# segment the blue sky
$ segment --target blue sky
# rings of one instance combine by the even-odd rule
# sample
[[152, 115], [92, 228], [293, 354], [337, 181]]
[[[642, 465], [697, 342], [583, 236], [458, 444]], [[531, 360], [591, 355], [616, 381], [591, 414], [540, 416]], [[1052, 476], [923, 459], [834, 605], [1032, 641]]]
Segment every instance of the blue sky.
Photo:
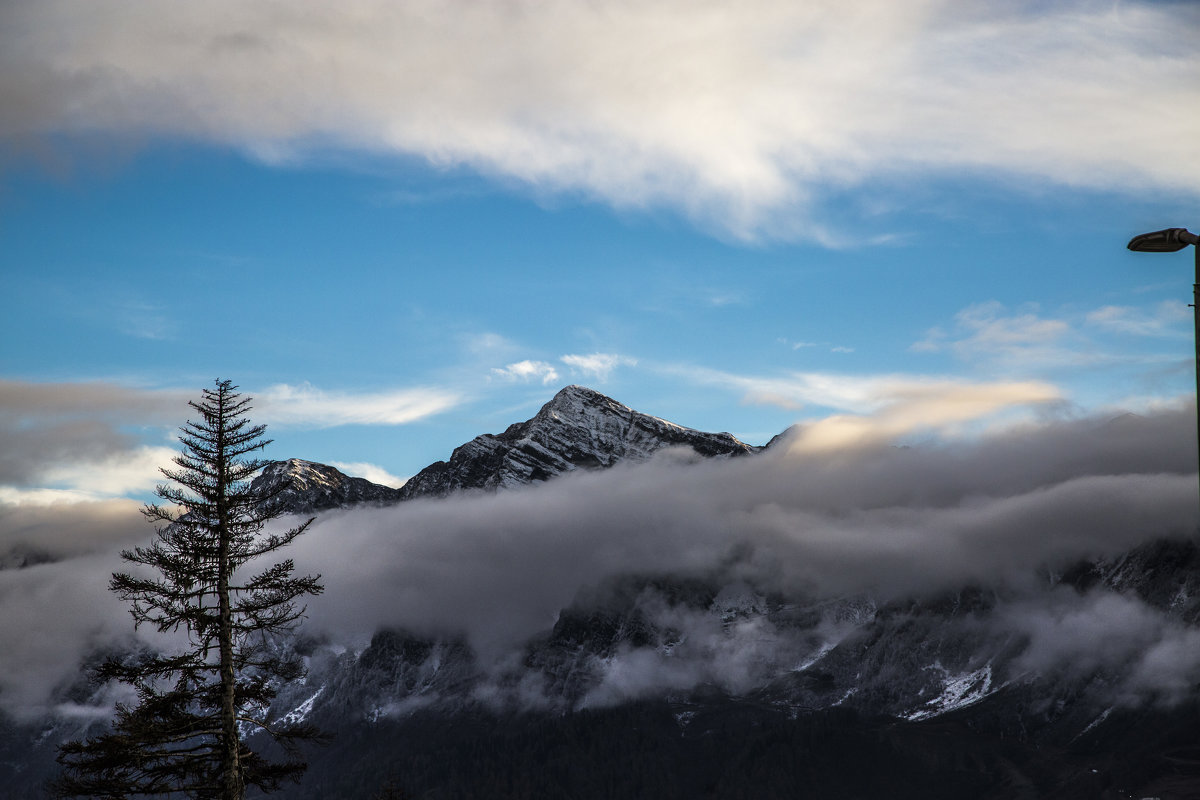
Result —
[[1025, 418], [1137, 411], [1189, 402], [1194, 388], [1190, 256], [1127, 253], [1132, 234], [1200, 222], [1200, 60], [1191, 35], [1163, 42], [1163, 30], [1200, 32], [1200, 8], [1190, 3], [844, 3], [357, 3], [351, 11], [320, 3], [211, 3], [200, 6], [53, 1], [0, 7], [0, 338], [0, 503], [15, 505], [145, 495], [188, 412], [184, 402], [220, 376], [259, 399], [257, 414], [276, 441], [267, 457], [307, 457], [379, 480], [403, 479], [472, 437], [529, 417], [564, 384], [588, 384], [633, 407], [701, 430], [726, 430], [757, 445], [796, 422], [853, 419], [897, 439], [969, 433]]

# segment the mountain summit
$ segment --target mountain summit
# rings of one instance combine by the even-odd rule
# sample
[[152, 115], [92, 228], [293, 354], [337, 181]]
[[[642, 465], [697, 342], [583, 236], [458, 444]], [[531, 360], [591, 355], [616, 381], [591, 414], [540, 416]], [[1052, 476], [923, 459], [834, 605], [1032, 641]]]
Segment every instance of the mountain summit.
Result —
[[711, 433], [694, 430], [636, 411], [596, 391], [580, 386], [569, 386], [561, 390], [529, 420], [509, 426], [503, 433], [482, 435], [455, 449], [449, 460], [436, 462], [422, 470], [400, 489], [402, 499], [443, 496], [459, 490], [476, 489], [492, 490], [541, 482], [576, 469], [604, 468], [624, 460], [643, 461], [661, 449], [678, 446], [689, 447], [704, 457], [738, 456], [757, 452], [760, 448], [745, 444], [729, 433]]

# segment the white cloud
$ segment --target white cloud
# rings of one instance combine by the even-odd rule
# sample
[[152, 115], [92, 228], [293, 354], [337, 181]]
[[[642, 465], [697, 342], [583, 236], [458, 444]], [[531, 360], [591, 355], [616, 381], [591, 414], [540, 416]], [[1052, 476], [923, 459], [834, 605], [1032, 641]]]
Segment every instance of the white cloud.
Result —
[[1156, 352], [1151, 349], [1153, 339], [1191, 338], [1191, 326], [1183, 320], [1191, 316], [1179, 302], [1163, 302], [1151, 307], [1106, 306], [1087, 312], [1069, 309], [1047, 316], [1033, 303], [1013, 311], [997, 301], [973, 304], [957, 313], [950, 326], [930, 328], [923, 339], [909, 346], [912, 352], [945, 353], [979, 370], [1016, 377], [1043, 376], [1058, 381], [1091, 373], [1092, 388], [1080, 383], [1085, 392], [1094, 392], [1096, 383], [1112, 384], [1114, 372], [1102, 377], [1099, 371], [1127, 370], [1120, 380], [1131, 380], [1144, 387], [1159, 386], [1166, 371], [1186, 366], [1173, 347]]
[[178, 136], [239, 147], [269, 162], [286, 163], [329, 147], [421, 156], [438, 165], [462, 165], [525, 182], [539, 191], [578, 191], [623, 208], [670, 207], [736, 237], [797, 236], [836, 242], [819, 217], [821, 193], [873, 181], [882, 193], [892, 177], [985, 171], [1087, 187], [1194, 192], [1196, 183], [1178, 165], [1200, 161], [1200, 55], [1188, 36], [1163, 37], [1161, 31], [1194, 29], [1200, 20], [1191, 4], [1065, 2], [968, 4], [934, 0], [809, 3], [768, 0], [733, 5], [715, 0], [611, 0], [599, 3], [497, 3], [361, 0], [352, 9], [315, 0], [154, 4], [122, 0], [44, 0], [5, 6], [0, 31], [0, 135], [12, 141], [61, 132]]
[[524, 360], [506, 366], [502, 368], [493, 368], [491, 373], [506, 380], [527, 382], [533, 379], [539, 379], [543, 385], [551, 384], [559, 380], [559, 374], [553, 365], [542, 361]]
[[129, 300], [120, 305], [117, 321], [121, 331], [125, 334], [133, 337], [157, 341], [173, 339], [177, 332], [179, 322], [171, 314], [169, 310], [157, 305], [133, 300]]
[[788, 372], [773, 376], [743, 375], [705, 368], [674, 367], [667, 370], [672, 374], [694, 383], [718, 386], [744, 393], [744, 402], [763, 402], [763, 398], [778, 398], [783, 407], [797, 408], [811, 406], [860, 414], [873, 413], [902, 401], [935, 397], [964, 390], [994, 391], [1010, 396], [1010, 387], [1021, 387], [1013, 396], [1026, 396], [1034, 403], [1059, 394], [1050, 384], [1035, 382], [975, 382], [935, 376], [909, 375], [855, 375], [821, 372]]
[[366, 462], [345, 462], [331, 461], [330, 465], [351, 476], [360, 477], [377, 484], [394, 488], [400, 488], [408, 479], [393, 475], [380, 466]]
[[465, 337], [464, 341], [467, 351], [476, 355], [486, 355], [498, 352], [506, 352], [516, 349], [517, 345], [498, 333], [490, 332], [485, 332]]
[[115, 496], [152, 492], [156, 486], [164, 481], [160, 468], [172, 466], [172, 460], [179, 452], [173, 448], [142, 446], [133, 449], [112, 454], [100, 460], [73, 460], [60, 462], [42, 472], [42, 480], [51, 485], [64, 487], [73, 492], [87, 494], [94, 497]]
[[428, 388], [399, 389], [387, 392], [357, 394], [323, 391], [307, 383], [296, 386], [277, 384], [255, 395], [255, 418], [270, 424], [320, 428], [354, 424], [371, 425], [402, 425], [446, 411], [461, 402], [459, 396], [451, 391]]
[[1039, 381], [971, 384], [951, 381], [922, 383], [902, 382], [880, 386], [880, 406], [871, 415], [836, 415], [803, 425], [792, 431], [788, 446], [793, 451], [831, 451], [896, 439], [916, 432], [936, 432], [942, 434], [957, 434], [979, 427], [977, 423], [1011, 417], [1024, 418], [1030, 409], [1062, 402], [1063, 398], [1055, 387]]
[[[121, 496], [151, 494], [164, 479], [160, 468], [171, 466], [179, 448], [157, 444], [188, 417], [188, 394], [176, 391], [144, 390], [103, 383], [33, 383], [0, 380], [0, 506], [10, 509], [63, 506]], [[252, 397], [252, 420], [274, 424], [319, 427], [353, 424], [398, 425], [446, 410], [458, 402], [457, 395], [439, 390], [417, 389], [359, 395], [323, 392], [307, 384], [295, 387], [280, 384]], [[370, 464], [353, 464], [354, 472], [384, 485], [401, 485], [404, 480]], [[128, 431], [141, 427], [145, 442]]]
[[0, 507], [6, 506], [13, 507], [22, 506], [27, 508], [70, 505], [89, 502], [96, 498], [92, 492], [69, 489], [21, 489], [10, 486], [0, 486]]
[[1192, 336], [1191, 323], [1193, 315], [1182, 302], [1165, 301], [1151, 309], [1123, 306], [1106, 306], [1087, 313], [1086, 320], [1089, 324], [1117, 333], [1138, 336], [1158, 337], [1162, 336], [1175, 337]]
[[818, 347], [827, 348], [829, 352], [846, 354], [855, 352], [855, 348], [843, 345], [833, 345], [827, 342], [799, 341], [791, 342], [781, 339], [782, 343], [789, 344], [792, 350], [799, 350], [807, 348], [814, 348]]
[[1063, 346], [1064, 340], [1073, 339], [1073, 328], [1066, 320], [1041, 317], [1035, 307], [1018, 314], [1010, 314], [1003, 304], [992, 301], [969, 306], [956, 314], [952, 333], [940, 328], [931, 329], [923, 340], [913, 344], [911, 349], [918, 352], [949, 351], [962, 360], [973, 361], [984, 359], [1009, 365], [1052, 365], [1077, 362], [1083, 355], [1077, 350], [1069, 350]]
[[633, 358], [616, 354], [600, 353], [594, 353], [589, 355], [564, 355], [560, 359], [563, 363], [568, 365], [572, 370], [585, 375], [593, 376], [602, 382], [606, 381], [613, 370], [619, 366], [636, 366], [637, 360]]
[[187, 410], [185, 394], [171, 391], [144, 390], [105, 383], [40, 383], [0, 380], [0, 483], [9, 502], [47, 502], [52, 495], [29, 494], [33, 488], [52, 489], [92, 497], [131, 491], [152, 490], [158, 479], [157, 468], [168, 464], [172, 453], [165, 448], [143, 444], [128, 432], [129, 428], [161, 425], [165, 431], [173, 420], [181, 420]]
[[812, 405], [841, 410], [869, 411], [882, 405], [878, 383], [886, 378], [852, 376], [811, 372], [790, 372], [774, 376], [741, 375], [712, 369], [682, 366], [667, 369], [669, 372], [687, 381], [703, 385], [719, 386], [742, 393], [744, 403], [767, 404], [793, 409], [797, 409]]
[[999, 381], [977, 382], [930, 376], [887, 375], [866, 376], [794, 372], [772, 377], [748, 376], [700, 368], [674, 368], [672, 373], [698, 384], [718, 386], [743, 393], [743, 402], [775, 406], [794, 411], [810, 406], [842, 412], [803, 426], [792, 439], [790, 447], [827, 450], [886, 440], [917, 432], [958, 434], [983, 422], [1027, 416], [1031, 410], [1061, 403], [1064, 397], [1056, 386], [1042, 381]]

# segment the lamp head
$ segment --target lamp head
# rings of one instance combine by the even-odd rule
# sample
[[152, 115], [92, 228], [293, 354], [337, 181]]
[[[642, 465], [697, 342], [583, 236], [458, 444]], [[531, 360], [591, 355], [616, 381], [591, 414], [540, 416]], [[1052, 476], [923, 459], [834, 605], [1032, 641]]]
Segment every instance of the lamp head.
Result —
[[1190, 245], [1196, 245], [1200, 241], [1200, 237], [1184, 228], [1170, 228], [1159, 231], [1141, 234], [1132, 238], [1128, 244], [1128, 249], [1141, 252], [1176, 252]]

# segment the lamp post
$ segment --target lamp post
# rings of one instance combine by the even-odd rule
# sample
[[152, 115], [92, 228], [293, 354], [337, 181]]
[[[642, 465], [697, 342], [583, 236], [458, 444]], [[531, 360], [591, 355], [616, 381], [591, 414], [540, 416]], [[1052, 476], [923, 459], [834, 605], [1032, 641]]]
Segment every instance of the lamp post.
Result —
[[1132, 238], [1128, 244], [1128, 250], [1140, 252], [1176, 252], [1191, 244], [1195, 248], [1195, 262], [1194, 303], [1193, 301], [1196, 360], [1196, 378], [1197, 432], [1198, 458], [1200, 458], [1200, 236], [1183, 228], [1170, 228], [1164, 230], [1141, 234]]

